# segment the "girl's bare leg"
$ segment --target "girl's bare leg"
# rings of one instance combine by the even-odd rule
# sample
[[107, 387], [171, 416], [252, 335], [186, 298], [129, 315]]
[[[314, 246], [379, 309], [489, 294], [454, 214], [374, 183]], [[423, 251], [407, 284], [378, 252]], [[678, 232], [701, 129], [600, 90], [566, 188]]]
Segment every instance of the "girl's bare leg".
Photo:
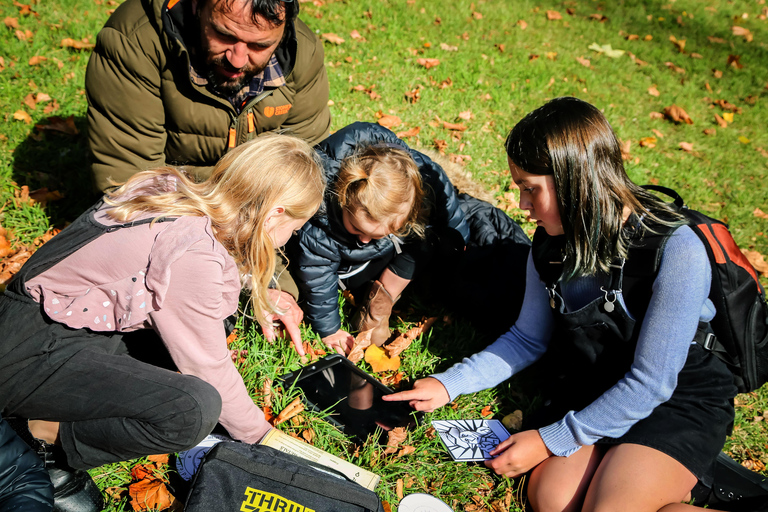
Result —
[[652, 512], [661, 511], [668, 512], [694, 510], [698, 508], [680, 502], [690, 499], [690, 492], [697, 482], [697, 477], [672, 457], [650, 447], [632, 444], [622, 444], [610, 448], [604, 456], [593, 476], [585, 497], [583, 511], [588, 512], [608, 511], [613, 512]]
[[601, 446], [584, 446], [569, 457], [550, 457], [536, 467], [531, 473], [528, 489], [528, 498], [535, 512], [568, 512], [580, 510], [590, 482], [605, 452]]

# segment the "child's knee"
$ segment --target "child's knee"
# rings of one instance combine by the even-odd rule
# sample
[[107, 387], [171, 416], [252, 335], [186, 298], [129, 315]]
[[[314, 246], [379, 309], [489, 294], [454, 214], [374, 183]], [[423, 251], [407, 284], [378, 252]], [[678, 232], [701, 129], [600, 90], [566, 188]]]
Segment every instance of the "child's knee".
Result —
[[174, 407], [177, 411], [171, 418], [167, 427], [171, 430], [169, 438], [176, 451], [186, 449], [198, 444], [211, 432], [218, 422], [222, 406], [222, 401], [220, 395], [216, 389], [205, 381], [193, 377], [188, 379], [184, 389], [184, 394], [175, 402]]

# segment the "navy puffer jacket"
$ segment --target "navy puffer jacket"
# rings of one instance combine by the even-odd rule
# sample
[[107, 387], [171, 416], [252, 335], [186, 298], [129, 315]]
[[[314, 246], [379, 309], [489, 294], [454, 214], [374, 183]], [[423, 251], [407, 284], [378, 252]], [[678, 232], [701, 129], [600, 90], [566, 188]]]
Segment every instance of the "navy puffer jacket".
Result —
[[399, 240], [392, 236], [362, 244], [343, 227], [340, 206], [334, 196], [335, 181], [342, 161], [360, 148], [375, 144], [395, 144], [410, 152], [421, 173], [429, 210], [428, 229], [466, 243], [469, 239], [469, 228], [454, 188], [442, 168], [425, 155], [410, 148], [391, 131], [376, 124], [356, 122], [340, 130], [318, 145], [316, 149], [322, 160], [328, 182], [328, 189], [321, 213], [312, 218], [285, 247], [290, 261], [289, 270], [299, 288], [301, 305], [313, 329], [322, 337], [335, 333], [341, 326], [338, 304], [339, 274], [347, 273], [374, 259], [396, 256], [396, 248], [407, 252], [410, 245], [421, 243], [420, 239]]
[[50, 479], [41, 459], [21, 440], [7, 423], [0, 416], [0, 512], [40, 512], [53, 510], [53, 488]]

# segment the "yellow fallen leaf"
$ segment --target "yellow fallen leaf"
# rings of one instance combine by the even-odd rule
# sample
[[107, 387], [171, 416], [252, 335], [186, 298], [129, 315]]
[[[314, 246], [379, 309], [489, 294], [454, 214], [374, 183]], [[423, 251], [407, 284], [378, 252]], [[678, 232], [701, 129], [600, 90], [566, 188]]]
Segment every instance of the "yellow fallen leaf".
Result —
[[743, 144], [746, 144], [750, 143], [750, 139], [747, 138], [743, 136], [739, 136], [738, 140]]
[[16, 120], [22, 121], [27, 124], [31, 124], [32, 120], [31, 116], [26, 112], [22, 110], [19, 110], [14, 113], [13, 118]]
[[726, 121], [730, 123], [732, 123], [734, 119], [734, 113], [730, 112], [725, 112], [722, 114], [722, 118]]
[[400, 356], [388, 357], [383, 349], [375, 345], [370, 345], [365, 351], [365, 360], [371, 367], [373, 372], [376, 373], [392, 370], [392, 371], [397, 370], [400, 366]]
[[645, 137], [640, 139], [639, 144], [642, 147], [646, 147], [651, 148], [655, 147], [657, 140], [655, 137]]

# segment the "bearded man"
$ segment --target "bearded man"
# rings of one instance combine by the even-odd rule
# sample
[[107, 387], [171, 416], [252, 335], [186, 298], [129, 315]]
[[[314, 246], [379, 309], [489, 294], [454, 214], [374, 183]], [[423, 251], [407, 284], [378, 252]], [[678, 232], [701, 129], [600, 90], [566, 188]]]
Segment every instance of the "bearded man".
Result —
[[265, 132], [278, 131], [297, 136], [314, 145], [329, 134], [328, 84], [322, 44], [309, 28], [298, 19], [299, 0], [126, 0], [114, 13], [100, 32], [86, 71], [89, 135], [93, 173], [96, 187], [102, 191], [115, 182], [123, 182], [136, 172], [166, 164], [180, 165], [199, 179], [207, 177], [216, 161], [229, 149]]

